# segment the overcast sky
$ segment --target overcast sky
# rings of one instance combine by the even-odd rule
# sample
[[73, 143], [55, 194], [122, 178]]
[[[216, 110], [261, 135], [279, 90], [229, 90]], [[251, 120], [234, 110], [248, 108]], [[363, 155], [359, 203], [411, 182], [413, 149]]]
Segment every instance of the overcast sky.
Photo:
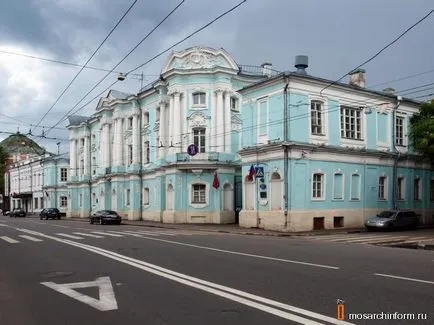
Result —
[[[433, 0], [358, 0], [249, 0], [236, 10], [187, 41], [177, 46], [175, 50], [197, 45], [226, 49], [239, 64], [259, 65], [269, 61], [277, 71], [294, 70], [294, 56], [301, 54], [309, 56], [308, 74], [333, 80], [337, 79], [371, 56], [434, 8]], [[0, 0], [0, 51], [7, 51], [82, 64], [86, 61], [133, 1], [121, 0]], [[41, 61], [14, 55], [0, 53], [0, 131], [28, 132], [31, 124], [37, 124], [80, 68]], [[379, 90], [388, 87], [402, 90], [434, 82], [434, 13], [366, 66], [367, 86]], [[186, 0], [181, 7], [115, 70], [127, 71], [149, 59], [242, 0]], [[167, 14], [182, 0], [139, 0], [89, 64], [94, 67], [110, 69]], [[47, 127], [54, 125], [104, 76], [106, 72], [85, 70], [40, 124]], [[137, 71], [145, 74], [144, 85], [158, 77], [168, 53]], [[56, 130], [52, 130], [47, 136], [61, 139], [60, 152], [68, 151], [67, 132], [61, 129], [67, 124], [61, 123]], [[135, 94], [140, 89], [140, 80], [131, 78], [117, 85], [113, 88]], [[82, 102], [85, 103], [117, 79], [113, 74]], [[57, 151], [56, 140], [33, 139], [51, 151]], [[427, 71], [420, 76], [378, 86], [374, 85]], [[90, 115], [95, 110], [96, 100], [79, 112], [83, 115]], [[432, 89], [407, 95], [413, 97], [434, 93]], [[33, 129], [33, 134], [41, 134], [42, 129]], [[0, 133], [0, 140], [8, 136]]]

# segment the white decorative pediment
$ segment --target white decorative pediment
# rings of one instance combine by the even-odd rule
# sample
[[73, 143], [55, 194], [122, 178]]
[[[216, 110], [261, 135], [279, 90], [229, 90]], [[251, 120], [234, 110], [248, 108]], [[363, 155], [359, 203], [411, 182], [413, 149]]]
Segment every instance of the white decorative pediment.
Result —
[[209, 120], [209, 116], [206, 116], [204, 113], [200, 112], [194, 112], [187, 117], [190, 127], [206, 127], [208, 123], [207, 122], [208, 118]]
[[225, 50], [221, 49], [218, 50], [206, 47], [194, 47], [178, 52], [173, 52], [169, 57], [162, 71], [162, 74], [173, 69], [180, 69], [184, 70], [197, 69], [209, 69], [217, 67], [222, 67], [237, 70], [239, 69], [235, 61]]
[[231, 118], [231, 129], [232, 131], [241, 132], [242, 125], [242, 121], [238, 115], [232, 115]]
[[382, 114], [387, 114], [391, 112], [394, 106], [393, 104], [389, 103], [385, 103], [383, 104], [379, 104], [376, 109], [378, 110], [376, 111]]

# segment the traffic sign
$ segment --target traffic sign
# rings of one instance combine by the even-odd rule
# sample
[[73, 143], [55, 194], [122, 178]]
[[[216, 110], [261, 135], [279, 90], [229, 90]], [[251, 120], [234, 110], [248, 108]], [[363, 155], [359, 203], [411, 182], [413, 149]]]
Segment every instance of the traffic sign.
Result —
[[261, 178], [264, 177], [264, 167], [255, 167], [255, 175], [257, 178]]
[[191, 156], [193, 156], [197, 154], [198, 152], [198, 147], [194, 144], [190, 144], [187, 149], [187, 153]]

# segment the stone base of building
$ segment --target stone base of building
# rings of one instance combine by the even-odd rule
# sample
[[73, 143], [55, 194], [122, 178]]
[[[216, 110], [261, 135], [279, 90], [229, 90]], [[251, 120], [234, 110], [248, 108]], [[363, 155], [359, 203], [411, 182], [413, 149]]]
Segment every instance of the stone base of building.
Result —
[[143, 211], [142, 214], [142, 220], [146, 221], [161, 222], [163, 221], [162, 214], [162, 212], [160, 211]]
[[210, 212], [196, 212], [188, 211], [184, 212], [174, 211], [163, 211], [163, 215], [162, 217], [163, 223], [178, 223], [201, 224], [227, 224], [235, 222], [235, 213], [232, 211]]
[[[289, 232], [301, 232], [322, 229], [363, 228], [367, 217], [374, 216], [384, 209], [344, 209], [340, 210], [313, 210], [289, 211], [286, 219], [283, 211], [266, 211], [244, 210], [240, 211], [239, 220], [239, 226], [247, 228], [260, 228], [270, 230]], [[416, 214], [420, 214], [420, 224], [434, 224], [434, 209], [415, 209]]]
[[141, 216], [139, 211], [137, 210], [130, 210], [128, 213], [127, 219], [132, 221], [136, 221], [141, 220]]

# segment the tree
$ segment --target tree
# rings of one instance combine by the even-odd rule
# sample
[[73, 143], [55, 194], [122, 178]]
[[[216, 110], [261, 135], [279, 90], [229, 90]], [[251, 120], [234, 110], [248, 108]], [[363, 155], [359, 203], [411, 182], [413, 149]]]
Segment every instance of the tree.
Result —
[[419, 114], [412, 117], [410, 121], [410, 138], [412, 139], [415, 150], [420, 153], [425, 157], [431, 160], [431, 162], [434, 162], [434, 100], [429, 103], [422, 104]]

